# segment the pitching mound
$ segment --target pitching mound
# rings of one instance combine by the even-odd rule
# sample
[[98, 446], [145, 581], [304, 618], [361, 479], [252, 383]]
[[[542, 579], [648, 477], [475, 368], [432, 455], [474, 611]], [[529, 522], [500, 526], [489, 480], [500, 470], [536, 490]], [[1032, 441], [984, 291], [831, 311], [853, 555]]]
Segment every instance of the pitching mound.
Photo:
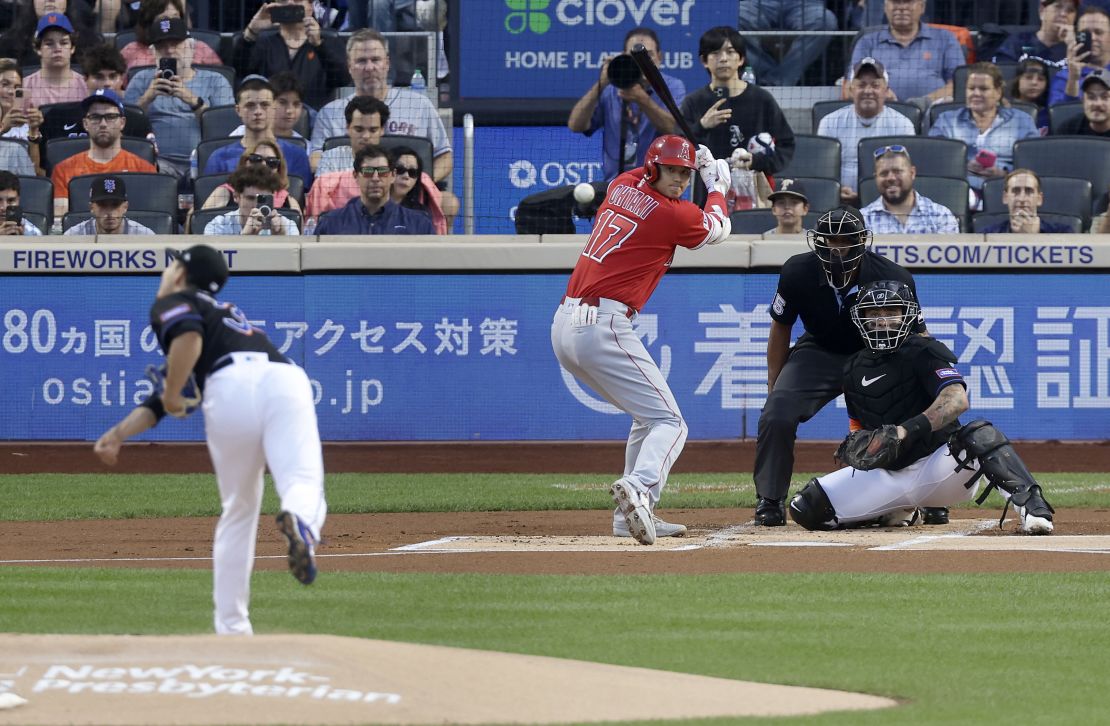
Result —
[[252, 638], [31, 635], [0, 635], [0, 690], [21, 695], [28, 703], [0, 712], [0, 724], [296, 724], [542, 723], [814, 714], [836, 710], [878, 709], [896, 705], [891, 699], [830, 690], [772, 685], [552, 658], [329, 636], [257, 636]]

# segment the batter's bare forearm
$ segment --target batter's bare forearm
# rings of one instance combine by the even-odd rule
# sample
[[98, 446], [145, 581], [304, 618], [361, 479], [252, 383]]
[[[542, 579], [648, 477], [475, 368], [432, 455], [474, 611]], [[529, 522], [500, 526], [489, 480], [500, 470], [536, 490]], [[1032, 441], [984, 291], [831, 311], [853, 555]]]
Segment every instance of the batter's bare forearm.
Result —
[[957, 420], [957, 418], [969, 408], [969, 404], [966, 391], [962, 385], [952, 384], [942, 389], [935, 400], [924, 413], [930, 424], [932, 431], [937, 431]]

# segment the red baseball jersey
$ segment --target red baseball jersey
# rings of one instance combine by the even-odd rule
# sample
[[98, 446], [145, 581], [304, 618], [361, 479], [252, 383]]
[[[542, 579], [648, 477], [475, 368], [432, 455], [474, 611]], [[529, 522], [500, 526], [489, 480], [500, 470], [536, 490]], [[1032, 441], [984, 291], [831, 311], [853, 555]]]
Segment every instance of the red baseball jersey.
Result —
[[705, 206], [708, 213], [689, 201], [672, 199], [658, 192], [644, 180], [645, 169], [639, 168], [620, 175], [609, 184], [606, 198], [595, 218], [593, 231], [580, 256], [568, 284], [566, 295], [570, 297], [602, 297], [617, 300], [638, 311], [642, 309], [670, 265], [677, 245], [695, 250], [707, 243], [712, 226], [710, 214], [722, 220], [726, 217], [724, 196], [716, 191], [710, 192]]

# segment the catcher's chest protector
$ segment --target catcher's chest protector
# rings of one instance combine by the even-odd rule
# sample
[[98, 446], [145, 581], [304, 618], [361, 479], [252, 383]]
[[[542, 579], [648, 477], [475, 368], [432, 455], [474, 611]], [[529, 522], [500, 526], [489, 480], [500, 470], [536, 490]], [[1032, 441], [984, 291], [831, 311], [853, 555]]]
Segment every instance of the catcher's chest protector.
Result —
[[854, 358], [845, 381], [845, 394], [850, 410], [866, 429], [873, 429], [885, 424], [897, 424], [923, 412], [933, 400], [918, 380], [910, 358], [901, 354], [901, 350], [880, 356], [862, 352]]

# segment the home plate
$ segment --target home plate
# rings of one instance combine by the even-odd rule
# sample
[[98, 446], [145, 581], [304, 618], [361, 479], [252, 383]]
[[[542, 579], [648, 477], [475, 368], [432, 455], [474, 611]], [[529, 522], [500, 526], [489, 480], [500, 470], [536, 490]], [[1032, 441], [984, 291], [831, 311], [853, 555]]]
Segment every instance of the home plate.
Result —
[[618, 552], [685, 551], [704, 547], [706, 537], [659, 538], [650, 548], [641, 545], [633, 539], [610, 536], [530, 536], [499, 535], [495, 536], [453, 536], [391, 548], [394, 552], [422, 553], [537, 552], [551, 553], [556, 552]]

